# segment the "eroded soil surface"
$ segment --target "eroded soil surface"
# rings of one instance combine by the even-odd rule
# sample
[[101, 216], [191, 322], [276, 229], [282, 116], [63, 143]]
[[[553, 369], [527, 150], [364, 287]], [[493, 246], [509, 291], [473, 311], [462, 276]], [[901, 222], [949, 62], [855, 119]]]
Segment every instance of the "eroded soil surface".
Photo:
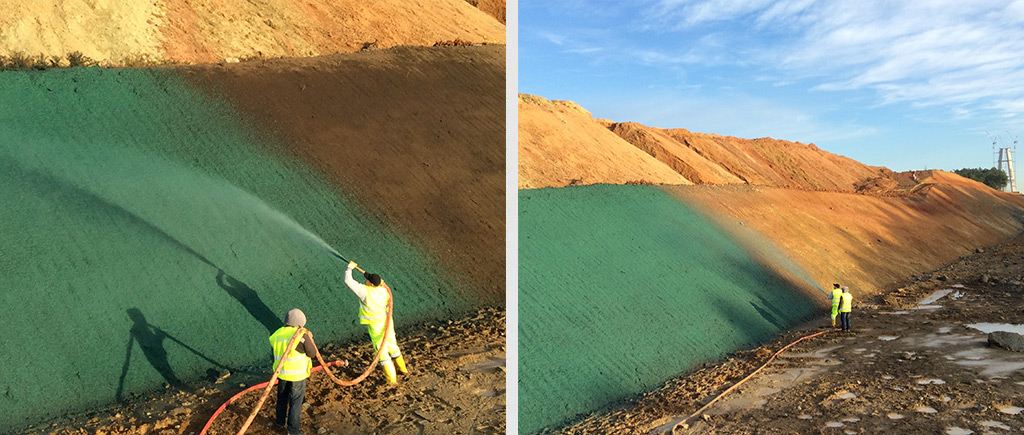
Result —
[[[485, 308], [465, 318], [398, 332], [399, 343], [410, 366], [410, 375], [400, 376], [397, 386], [387, 386], [377, 369], [363, 382], [352, 387], [340, 387], [322, 373], [314, 373], [308, 382], [302, 418], [303, 431], [308, 434], [371, 433], [385, 434], [456, 433], [493, 434], [506, 433], [505, 356], [505, 311]], [[59, 418], [25, 430], [29, 434], [199, 434], [220, 405], [244, 388], [269, 380], [270, 371], [248, 373], [212, 373], [208, 381], [195, 384], [191, 392], [168, 389], [158, 394], [128, 398], [125, 405]], [[351, 366], [333, 372], [343, 380], [356, 378], [373, 358], [372, 349], [368, 340], [343, 347], [328, 344], [320, 346], [325, 361], [347, 359]], [[235, 434], [253, 409], [263, 389], [245, 394], [222, 412], [210, 427], [209, 434]], [[275, 396], [273, 390], [246, 434], [280, 434], [273, 426]]]
[[[865, 301], [855, 300], [851, 332], [832, 331], [827, 318], [804, 325], [757, 349], [741, 352], [725, 361], [709, 365], [667, 383], [663, 388], [633, 400], [618, 409], [589, 417], [565, 429], [564, 433], [673, 433], [677, 434], [796, 433], [854, 434], [859, 433], [1024, 433], [1024, 355], [987, 344], [988, 331], [1001, 329], [1024, 334], [1021, 298], [1024, 294], [1024, 240], [1020, 237], [1004, 244], [979, 251], [928, 274], [912, 277], [905, 285]], [[767, 362], [779, 350], [802, 337], [825, 331], [829, 332], [793, 345], [736, 389], [721, 397], [706, 409], [700, 409]]]

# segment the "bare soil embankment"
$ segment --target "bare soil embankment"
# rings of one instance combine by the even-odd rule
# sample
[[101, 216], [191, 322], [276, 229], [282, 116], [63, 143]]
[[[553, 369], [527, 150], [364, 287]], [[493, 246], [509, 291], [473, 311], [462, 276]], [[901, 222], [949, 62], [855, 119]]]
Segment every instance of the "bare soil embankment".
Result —
[[442, 269], [467, 284], [467, 296], [489, 305], [504, 305], [505, 290], [504, 171], [504, 46], [472, 47], [405, 47], [346, 55], [264, 61], [225, 65], [209, 65], [180, 69], [184, 77], [230, 103], [302, 159], [340, 185], [343, 190], [396, 229], [428, 247]]
[[224, 0], [134, 2], [73, 0], [65, 1], [33, 1], [3, 0], [0, 5], [0, 56], [62, 56], [76, 51], [104, 65], [137, 66], [153, 63], [203, 63], [234, 59], [314, 56], [406, 45], [426, 46], [453, 41], [480, 44], [505, 44], [504, 1], [485, 1], [472, 4], [462, 0], [439, 0], [429, 4], [399, 0], [361, 2], [348, 0], [325, 2], [296, 2], [284, 0], [261, 2], [243, 2]]

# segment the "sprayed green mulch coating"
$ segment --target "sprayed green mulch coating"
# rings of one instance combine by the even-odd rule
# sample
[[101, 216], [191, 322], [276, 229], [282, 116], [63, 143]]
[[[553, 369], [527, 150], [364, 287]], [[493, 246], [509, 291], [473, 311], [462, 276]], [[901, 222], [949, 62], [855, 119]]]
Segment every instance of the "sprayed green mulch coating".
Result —
[[343, 284], [343, 264], [329, 254], [329, 246], [387, 279], [396, 291], [397, 325], [444, 318], [468, 308], [469, 302], [455, 299], [451, 283], [434, 273], [435, 265], [400, 235], [390, 233], [372, 216], [367, 216], [341, 193], [268, 143], [260, 143], [254, 130], [224, 105], [188, 88], [170, 72], [77, 68], [39, 72], [2, 72], [0, 76], [0, 297], [6, 333], [0, 335], [0, 430], [21, 427], [51, 415], [101, 405], [168, 384], [184, 389], [207, 375], [208, 368], [267, 371], [270, 352], [267, 338], [289, 308], [303, 308], [320, 344], [338, 340], [366, 340], [364, 327], [357, 324], [358, 301]]
[[815, 307], [792, 286], [755, 262], [738, 245], [683, 204], [657, 188], [650, 186], [596, 185], [555, 189], [519, 190], [519, 430], [526, 434], [562, 424], [582, 414], [610, 406], [655, 387], [705, 361], [716, 359], [769, 338], [811, 314]]

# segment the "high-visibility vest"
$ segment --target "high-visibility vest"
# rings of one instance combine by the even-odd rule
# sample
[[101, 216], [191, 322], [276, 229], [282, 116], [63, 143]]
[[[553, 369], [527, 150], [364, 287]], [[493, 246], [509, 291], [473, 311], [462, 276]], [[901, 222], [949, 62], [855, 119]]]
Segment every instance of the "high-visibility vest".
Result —
[[[279, 364], [283, 362], [279, 375], [279, 379], [286, 381], [300, 381], [309, 377], [311, 372], [312, 365], [310, 357], [294, 349], [285, 357], [284, 354], [288, 344], [298, 328], [293, 326], [285, 326], [280, 328], [269, 337], [269, 340], [273, 350], [274, 360], [273, 370], [277, 370]], [[296, 341], [295, 347], [297, 347], [299, 342], [303, 338], [299, 337]]]
[[367, 291], [366, 299], [360, 303], [359, 316], [361, 324], [376, 325], [383, 325], [386, 319], [388, 303], [388, 290], [383, 286], [364, 285]]
[[832, 294], [831, 301], [833, 306], [838, 306], [840, 303], [843, 293], [844, 292], [840, 289], [834, 289], [832, 290]]
[[840, 312], [852, 312], [852, 295], [847, 292], [842, 294], [842, 304], [840, 308]]

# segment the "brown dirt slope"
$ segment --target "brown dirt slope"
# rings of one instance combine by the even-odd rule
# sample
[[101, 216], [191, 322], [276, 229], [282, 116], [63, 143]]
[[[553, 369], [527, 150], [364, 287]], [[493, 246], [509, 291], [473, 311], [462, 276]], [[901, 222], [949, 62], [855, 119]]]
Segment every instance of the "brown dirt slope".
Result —
[[[873, 192], [898, 191], [895, 175], [886, 168], [870, 166], [820, 149], [814, 145], [768, 138], [746, 139], [693, 132], [683, 129], [661, 129], [630, 122], [621, 123], [593, 118], [589, 112], [570, 101], [549, 101], [537, 96], [520, 94], [519, 189], [579, 184], [639, 182], [657, 184], [739, 184], [781, 187], [817, 191]], [[604, 131], [612, 132], [635, 150], [607, 137]], [[685, 179], [664, 173], [665, 167]]]
[[0, 0], [0, 56], [25, 55], [61, 56], [77, 51], [102, 64], [129, 65], [152, 62], [194, 63], [215, 62], [227, 59], [315, 56], [340, 52], [355, 52], [367, 48], [379, 49], [402, 45], [432, 46], [436, 43], [458, 40], [472, 43], [505, 44], [505, 25], [491, 14], [504, 11], [504, 3], [486, 2], [479, 9], [463, 0], [440, 0], [429, 2], [401, 0], [362, 1], [338, 0], [325, 2], [276, 0], [242, 2], [231, 0], [164, 0], [152, 2], [94, 0], [40, 1]]
[[504, 191], [505, 187], [504, 46], [471, 47], [398, 47], [386, 50], [310, 58], [276, 60], [222, 65], [201, 65], [181, 70], [187, 78], [232, 103], [236, 109], [337, 183], [380, 218], [431, 251], [452, 276], [462, 277], [474, 298], [492, 306], [504, 305], [505, 265]]
[[668, 166], [657, 161], [611, 132], [594, 119], [591, 114], [574, 103], [563, 101], [553, 101], [527, 94], [519, 94], [519, 141], [518, 145], [519, 171], [518, 188], [561, 187], [569, 185], [604, 183], [621, 184], [636, 182], [675, 184], [693, 184]]
[[611, 130], [639, 148], [661, 161], [669, 164], [696, 184], [745, 184], [796, 188], [810, 190], [852, 191], [855, 183], [878, 174], [880, 168], [867, 166], [851, 159], [826, 152], [813, 145], [768, 138], [746, 139], [710, 134], [694, 133], [684, 129], [659, 129], [634, 123], [610, 124]]
[[[926, 177], [913, 195], [880, 196], [841, 192], [819, 192], [769, 187], [739, 186], [665, 186], [666, 190], [703, 212], [754, 250], [765, 249], [760, 244], [766, 239], [800, 267], [814, 283], [823, 288], [830, 288], [830, 283], [839, 282], [849, 286], [861, 296], [876, 294], [913, 274], [933, 269], [957, 257], [970, 254], [976, 248], [1003, 242], [1024, 230], [1024, 198], [994, 190], [947, 172], [933, 171], [933, 176]], [[765, 250], [766, 262], [779, 267], [777, 258], [769, 258], [771, 251]], [[824, 294], [815, 294], [818, 303], [827, 304]]]
[[498, 20], [504, 25], [506, 22], [506, 3], [502, 0], [465, 0], [470, 4]]

